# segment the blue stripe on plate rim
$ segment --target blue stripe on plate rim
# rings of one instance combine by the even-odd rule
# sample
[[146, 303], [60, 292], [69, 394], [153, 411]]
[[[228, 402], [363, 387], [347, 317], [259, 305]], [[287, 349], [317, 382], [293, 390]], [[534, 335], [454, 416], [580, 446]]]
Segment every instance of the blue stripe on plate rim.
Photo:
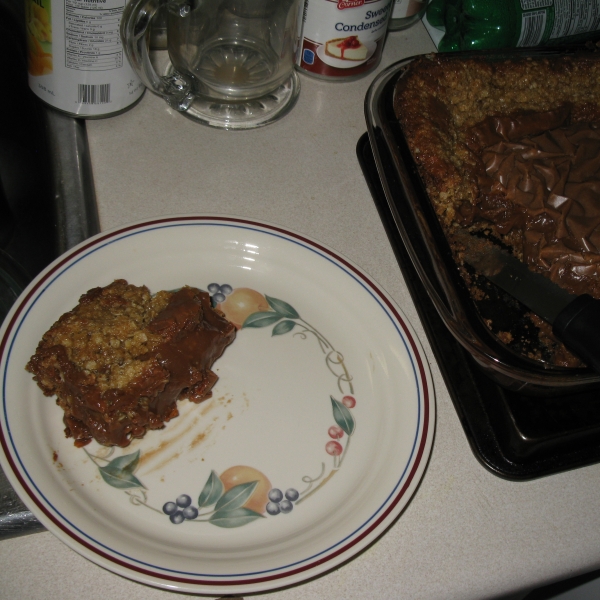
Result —
[[[1, 443], [14, 474], [30, 498], [50, 522], [78, 543], [98, 555], [125, 568], [161, 579], [199, 585], [217, 585], [221, 583], [229, 585], [255, 583], [288, 577], [324, 564], [345, 553], [374, 531], [378, 538], [391, 522], [381, 531], [376, 531], [402, 499], [422, 461], [428, 458], [424, 453], [426, 444], [433, 432], [428, 430], [432, 399], [430, 393], [426, 367], [412, 333], [387, 296], [357, 267], [330, 249], [313, 240], [285, 229], [259, 222], [231, 217], [179, 216], [161, 219], [156, 219], [126, 226], [95, 236], [71, 250], [40, 274], [20, 299], [0, 343], [0, 357], [5, 357], [2, 390], [3, 427], [0, 431]], [[5, 399], [6, 374], [14, 341], [24, 320], [46, 290], [70, 268], [91, 254], [122, 239], [158, 229], [209, 225], [245, 229], [273, 236], [298, 245], [316, 254], [344, 271], [370, 295], [385, 313], [400, 337], [410, 359], [417, 389], [418, 407], [417, 425], [409, 458], [405, 467], [396, 484], [377, 510], [363, 524], [331, 546], [296, 562], [255, 572], [222, 574], [196, 573], [169, 569], [130, 557], [96, 540], [74, 524], [48, 501], [43, 492], [29, 475], [18, 453], [10, 430]], [[326, 565], [325, 570], [331, 568], [336, 564]], [[209, 578], [205, 583], [197, 578]], [[7, 340], [11, 341], [6, 351]]]

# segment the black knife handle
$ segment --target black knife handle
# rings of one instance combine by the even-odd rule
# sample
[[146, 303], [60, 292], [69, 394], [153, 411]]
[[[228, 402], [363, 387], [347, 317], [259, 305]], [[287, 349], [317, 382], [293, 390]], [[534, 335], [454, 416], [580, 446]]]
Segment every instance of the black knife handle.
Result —
[[584, 294], [578, 297], [559, 313], [553, 324], [553, 332], [562, 342], [596, 372], [600, 374], [600, 301], [587, 294]]

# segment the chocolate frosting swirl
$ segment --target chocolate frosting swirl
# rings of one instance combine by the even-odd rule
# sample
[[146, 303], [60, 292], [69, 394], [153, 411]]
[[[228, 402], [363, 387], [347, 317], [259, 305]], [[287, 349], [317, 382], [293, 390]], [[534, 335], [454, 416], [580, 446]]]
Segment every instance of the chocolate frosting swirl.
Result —
[[570, 106], [563, 106], [556, 110], [540, 113], [524, 113], [520, 115], [490, 117], [470, 130], [468, 146], [480, 156], [484, 167], [478, 175], [481, 196], [478, 205], [461, 208], [464, 221], [483, 220], [493, 223], [499, 233], [521, 232], [523, 260], [537, 271], [544, 272], [554, 281], [574, 294], [589, 293], [600, 299], [600, 121], [569, 124]]

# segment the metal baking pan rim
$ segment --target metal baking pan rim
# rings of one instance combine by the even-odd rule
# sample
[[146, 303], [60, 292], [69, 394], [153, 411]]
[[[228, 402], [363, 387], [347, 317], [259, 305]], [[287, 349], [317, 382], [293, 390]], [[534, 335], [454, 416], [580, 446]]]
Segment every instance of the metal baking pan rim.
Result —
[[[445, 267], [437, 244], [432, 242], [434, 238], [428, 220], [416, 201], [416, 168], [414, 164], [408, 166], [399, 153], [397, 133], [392, 130], [393, 125], [400, 126], [385, 114], [393, 104], [393, 94], [396, 83], [410, 63], [425, 55], [418, 55], [401, 60], [385, 69], [372, 83], [365, 98], [365, 112], [368, 134], [387, 202], [401, 237], [413, 264], [438, 313], [446, 326], [457, 340], [472, 356], [484, 371], [504, 387], [536, 395], [552, 395], [569, 391], [582, 391], [600, 386], [600, 377], [588, 369], [545, 368], [538, 363], [524, 358], [512, 359], [510, 352], [501, 349], [499, 340], [495, 345], [474, 332], [464, 304], [456, 297], [455, 283]], [[409, 203], [430, 260], [429, 269], [425, 266], [423, 253], [418, 252], [400, 218], [394, 203], [399, 200], [392, 192], [388, 179], [389, 175], [382, 167], [381, 152], [386, 152], [390, 158], [404, 196], [401, 200]], [[515, 51], [496, 51], [448, 53], [449, 58], [470, 58], [476, 56], [484, 56], [492, 60], [521, 56], [536, 58], [566, 53], [563, 49], [536, 50], [520, 49]], [[568, 53], [579, 53], [582, 49], [568, 49]], [[412, 166], [415, 174], [409, 171]]]

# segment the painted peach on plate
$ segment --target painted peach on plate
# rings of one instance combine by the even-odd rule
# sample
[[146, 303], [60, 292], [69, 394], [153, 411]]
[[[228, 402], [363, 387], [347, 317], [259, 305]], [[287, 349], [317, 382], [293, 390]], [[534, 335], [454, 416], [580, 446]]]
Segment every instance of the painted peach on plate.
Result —
[[269, 310], [269, 305], [264, 295], [250, 288], [235, 288], [231, 293], [224, 301], [217, 305], [217, 309], [221, 310], [225, 316], [237, 329], [241, 328], [248, 316], [257, 312], [264, 312]]
[[[228, 468], [220, 475], [213, 469], [201, 490], [196, 507], [192, 502], [193, 494], [180, 494], [174, 501], [170, 500], [163, 505], [162, 510], [175, 526], [188, 521], [203, 522], [228, 529], [241, 527], [259, 519], [290, 513], [295, 505], [321, 489], [341, 467], [357, 424], [351, 410], [356, 404], [351, 376], [345, 364], [343, 355], [316, 329], [301, 317], [298, 311], [286, 301], [246, 288], [235, 288], [227, 283], [211, 282], [207, 287], [212, 303], [236, 328], [249, 330], [271, 328], [271, 337], [285, 335], [298, 328], [300, 340], [316, 339], [329, 371], [336, 377], [339, 391], [345, 386], [349, 393], [340, 400], [329, 394], [334, 424], [330, 422], [327, 431], [329, 438], [324, 449], [331, 458], [321, 464], [321, 472], [315, 477], [304, 476], [301, 481], [309, 486], [301, 492], [292, 486], [285, 489], [273, 488], [269, 479], [256, 468], [239, 464]], [[138, 452], [108, 460], [106, 465], [99, 464], [90, 456], [99, 468], [103, 479], [114, 487], [130, 490], [139, 488], [136, 503], [153, 508], [147, 502], [147, 489], [134, 473], [140, 457]]]
[[261, 514], [265, 512], [266, 506], [268, 502], [268, 494], [271, 488], [271, 484], [268, 478], [262, 473], [256, 469], [248, 466], [239, 465], [231, 467], [222, 473], [219, 477], [223, 484], [225, 494], [229, 489], [242, 484], [257, 481], [258, 483], [253, 493], [243, 506]]

